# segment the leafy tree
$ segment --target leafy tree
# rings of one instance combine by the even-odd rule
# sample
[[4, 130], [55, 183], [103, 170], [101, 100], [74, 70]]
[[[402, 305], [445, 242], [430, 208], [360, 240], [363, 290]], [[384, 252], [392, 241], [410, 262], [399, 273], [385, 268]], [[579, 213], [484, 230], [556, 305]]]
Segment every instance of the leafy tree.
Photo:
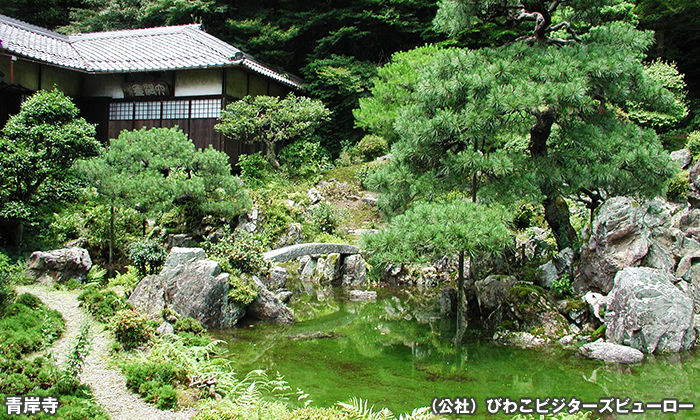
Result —
[[113, 140], [103, 155], [84, 164], [80, 167], [89, 177], [98, 191], [110, 205], [113, 222], [115, 211], [122, 206], [135, 209], [143, 215], [145, 232], [145, 217], [150, 216], [158, 219], [167, 211], [178, 205], [182, 208], [187, 222], [192, 223], [205, 214], [220, 217], [232, 217], [241, 213], [249, 206], [249, 201], [240, 179], [231, 175], [231, 168], [226, 155], [211, 148], [197, 151], [191, 140], [178, 127], [123, 131], [118, 138]]
[[[586, 14], [603, 20], [584, 34], [576, 34], [568, 22], [553, 23], [560, 2], [526, 1], [515, 12], [515, 18], [535, 20], [534, 30], [518, 42], [500, 47], [472, 50], [428, 47], [398, 56], [396, 61], [380, 71], [380, 79], [375, 84], [375, 97], [360, 101], [362, 107], [356, 114], [360, 124], [382, 131], [391, 130], [399, 140], [394, 146], [394, 162], [375, 176], [375, 185], [390, 195], [388, 200], [396, 212], [413, 199], [431, 197], [445, 190], [471, 190], [473, 200], [482, 187], [489, 197], [529, 196], [541, 203], [546, 219], [561, 249], [574, 245], [576, 238], [565, 197], [580, 198], [593, 210], [609, 194], [654, 195], [660, 193], [675, 170], [653, 131], [643, 129], [626, 118], [633, 102], [661, 112], [674, 113], [679, 104], [673, 94], [645, 72], [642, 59], [652, 40], [652, 33], [635, 30], [631, 24], [618, 21], [609, 23], [587, 8]], [[458, 0], [444, 0], [436, 24], [454, 33], [502, 9], [499, 2], [469, 2]], [[560, 15], [576, 16], [577, 9], [566, 8]], [[571, 2], [578, 7], [584, 2]]]
[[78, 116], [78, 110], [68, 97], [57, 90], [51, 91], [39, 91], [23, 103], [19, 113], [9, 119], [2, 131], [0, 138], [0, 223], [5, 241], [17, 246], [21, 245], [24, 223], [36, 216], [36, 206], [49, 193], [41, 188], [48, 185], [57, 189], [66, 178], [69, 170], [77, 160], [98, 155], [101, 147], [95, 136], [95, 127]]
[[279, 170], [280, 165], [275, 152], [276, 145], [310, 134], [327, 118], [330, 113], [325, 107], [321, 101], [311, 99], [307, 97], [298, 97], [291, 93], [286, 98], [282, 99], [270, 96], [247, 96], [240, 100], [229, 104], [220, 116], [220, 123], [213, 127], [227, 137], [247, 143], [264, 142], [266, 157], [274, 169]]
[[449, 202], [443, 203], [418, 202], [403, 214], [393, 218], [386, 229], [375, 234], [363, 236], [361, 246], [368, 256], [368, 261], [379, 268], [389, 263], [424, 262], [437, 259], [445, 255], [459, 255], [458, 284], [459, 319], [457, 342], [461, 342], [461, 337], [466, 326], [462, 305], [465, 301], [464, 294], [464, 255], [474, 257], [497, 253], [509, 246], [511, 237], [508, 227], [512, 220], [504, 208], [498, 206], [490, 207], [477, 203], [459, 200]]

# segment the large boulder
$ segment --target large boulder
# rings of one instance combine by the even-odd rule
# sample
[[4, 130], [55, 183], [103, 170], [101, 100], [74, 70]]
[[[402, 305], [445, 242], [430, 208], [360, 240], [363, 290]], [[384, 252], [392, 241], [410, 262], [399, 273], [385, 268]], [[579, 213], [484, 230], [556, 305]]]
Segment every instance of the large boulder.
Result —
[[684, 222], [677, 206], [660, 199], [655, 199], [640, 203], [628, 197], [615, 197], [607, 200], [599, 208], [591, 226], [584, 229], [584, 238], [581, 250], [581, 261], [577, 268], [574, 290], [578, 292], [592, 291], [607, 294], [612, 288], [615, 275], [624, 268], [641, 266], [662, 269], [670, 273], [674, 271], [678, 260], [693, 250], [700, 243], [685, 237]]
[[676, 352], [689, 349], [695, 340], [693, 300], [674, 285], [675, 278], [663, 270], [644, 267], [624, 269], [615, 276], [613, 288], [607, 298], [607, 311], [605, 317], [607, 327], [606, 334], [607, 341], [632, 347], [645, 353], [662, 352]]
[[474, 286], [478, 304], [482, 315], [487, 316], [495, 310], [497, 310], [506, 300], [508, 293], [517, 282], [516, 278], [512, 276], [498, 275], [491, 275], [483, 280], [475, 281]]
[[566, 248], [558, 253], [548, 262], [540, 266], [538, 270], [537, 277], [540, 286], [547, 288], [551, 288], [552, 284], [564, 276], [569, 276], [570, 279], [572, 275], [575, 254], [571, 248]]
[[583, 345], [578, 351], [579, 355], [585, 358], [602, 360], [608, 362], [627, 364], [632, 364], [639, 363], [644, 359], [644, 354], [640, 351], [630, 347], [603, 341], [602, 340]]
[[294, 316], [290, 309], [255, 276], [253, 278], [255, 285], [258, 289], [258, 294], [254, 301], [247, 307], [248, 316], [265, 322], [278, 323], [294, 323]]
[[32, 277], [36, 278], [38, 282], [44, 284], [63, 283], [73, 279], [81, 283], [85, 281], [88, 273], [92, 266], [92, 262], [89, 254], [86, 249], [74, 247], [43, 252], [39, 251], [33, 252], [30, 257], [27, 270], [27, 274]]
[[229, 274], [222, 271], [218, 262], [207, 259], [202, 248], [182, 248], [174, 247], [167, 258], [163, 269], [159, 275], [146, 277], [136, 287], [128, 300], [136, 307], [156, 317], [166, 306], [184, 317], [191, 317], [199, 321], [207, 329], [232, 327], [245, 313], [245, 308], [241, 303], [229, 300]]
[[342, 286], [349, 287], [354, 287], [366, 285], [367, 281], [366, 263], [362, 255], [358, 254], [346, 256], [343, 260], [341, 269], [340, 284]]

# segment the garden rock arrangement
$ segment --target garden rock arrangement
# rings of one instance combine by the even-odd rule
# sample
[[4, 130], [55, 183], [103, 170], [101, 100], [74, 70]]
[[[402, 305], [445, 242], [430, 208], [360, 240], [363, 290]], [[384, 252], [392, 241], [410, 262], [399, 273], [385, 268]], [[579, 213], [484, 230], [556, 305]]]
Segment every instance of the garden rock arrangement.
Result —
[[72, 279], [82, 283], [86, 280], [87, 274], [90, 270], [92, 266], [92, 261], [88, 252], [86, 249], [74, 247], [43, 252], [39, 251], [33, 252], [30, 257], [27, 270], [27, 274], [43, 284], [64, 283]]
[[608, 295], [607, 312], [605, 318], [607, 327], [606, 334], [608, 341], [629, 346], [645, 353], [662, 352], [676, 352], [690, 349], [696, 338], [694, 327], [693, 300], [673, 284], [677, 280], [672, 276], [663, 270], [648, 268], [626, 268], [616, 275], [612, 292]]
[[[202, 248], [179, 248], [175, 247], [171, 251], [160, 274], [146, 277], [137, 285], [129, 300], [134, 306], [153, 316], [158, 316], [165, 307], [175, 311], [183, 317], [191, 317], [199, 321], [206, 328], [225, 328], [234, 326], [246, 313], [246, 308], [243, 304], [229, 299], [229, 274], [222, 271], [218, 262], [208, 259]], [[272, 294], [263, 283], [257, 280], [255, 284], [259, 289], [258, 296], [247, 308], [252, 308], [252, 314], [258, 316], [262, 320], [272, 322], [293, 322], [292, 312]]]
[[608, 362], [626, 364], [631, 364], [640, 363], [644, 358], [644, 354], [640, 351], [630, 347], [599, 340], [595, 342], [585, 344], [578, 350], [578, 354], [585, 358], [602, 360]]

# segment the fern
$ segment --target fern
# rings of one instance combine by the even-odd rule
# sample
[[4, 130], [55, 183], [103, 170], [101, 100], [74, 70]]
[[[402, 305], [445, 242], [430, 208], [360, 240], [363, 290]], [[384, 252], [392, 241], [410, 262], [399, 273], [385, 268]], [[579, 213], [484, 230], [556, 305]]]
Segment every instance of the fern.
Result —
[[368, 401], [353, 397], [349, 404], [340, 402], [336, 404], [342, 407], [342, 411], [346, 413], [354, 420], [391, 420], [395, 419], [394, 414], [386, 408], [384, 408], [376, 412], [374, 410], [374, 406], [368, 406]]

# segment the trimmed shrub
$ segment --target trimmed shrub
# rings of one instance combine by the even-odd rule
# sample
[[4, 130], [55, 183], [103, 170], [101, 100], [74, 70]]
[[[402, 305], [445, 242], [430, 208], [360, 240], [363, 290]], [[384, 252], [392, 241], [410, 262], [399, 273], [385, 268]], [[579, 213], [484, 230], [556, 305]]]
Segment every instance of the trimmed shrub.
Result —
[[85, 308], [100, 322], [106, 323], [119, 311], [129, 309], [130, 306], [124, 298], [120, 297], [110, 290], [100, 290], [95, 287], [88, 287], [78, 296], [78, 300], [81, 301], [80, 306]]
[[167, 251], [161, 244], [156, 241], [150, 240], [139, 240], [128, 245], [129, 258], [136, 267], [137, 267], [139, 274], [143, 276], [155, 274], [161, 269], [167, 256]]
[[144, 315], [132, 309], [119, 310], [113, 317], [110, 325], [117, 341], [125, 350], [130, 350], [146, 343], [152, 338], [153, 330], [149, 325], [148, 318]]
[[370, 134], [364, 136], [357, 145], [359, 152], [364, 156], [365, 160], [373, 160], [380, 156], [384, 155], [388, 147], [388, 143], [383, 137], [375, 135]]

